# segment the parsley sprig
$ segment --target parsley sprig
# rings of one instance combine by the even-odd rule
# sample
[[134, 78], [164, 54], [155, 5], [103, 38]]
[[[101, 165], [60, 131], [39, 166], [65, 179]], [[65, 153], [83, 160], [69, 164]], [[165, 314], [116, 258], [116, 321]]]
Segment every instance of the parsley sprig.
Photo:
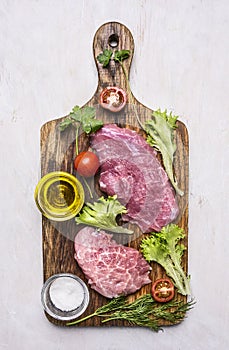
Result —
[[103, 65], [103, 68], [106, 68], [108, 66], [112, 56], [113, 52], [111, 50], [105, 49], [104, 51], [97, 56], [98, 61]]
[[122, 63], [122, 61], [130, 57], [130, 50], [123, 50], [115, 51], [113, 55], [113, 51], [108, 49], [105, 49], [104, 51], [97, 56], [98, 61], [103, 65], [103, 68], [107, 68], [109, 64], [112, 59], [116, 62]]
[[95, 119], [96, 111], [94, 107], [87, 106], [83, 107], [75, 106], [67, 118], [59, 124], [60, 131], [63, 131], [71, 125], [74, 125], [76, 129], [76, 154], [77, 156], [79, 152], [78, 145], [78, 137], [80, 126], [81, 126], [83, 131], [87, 134], [89, 134], [93, 132], [95, 132], [103, 126], [103, 122], [101, 120]]
[[[68, 117], [63, 120], [59, 125], [59, 127], [60, 131], [64, 131], [67, 128], [72, 125], [75, 127], [76, 131], [76, 138], [75, 142], [76, 146], [76, 151], [75, 149], [76, 157], [79, 153], [79, 151], [78, 140], [80, 126], [86, 134], [89, 134], [95, 132], [100, 129], [103, 125], [102, 121], [95, 118], [96, 114], [96, 111], [94, 107], [87, 106], [83, 107], [75, 106], [70, 113]], [[90, 188], [85, 178], [83, 176], [83, 180], [89, 192], [91, 198], [93, 198], [93, 196]]]

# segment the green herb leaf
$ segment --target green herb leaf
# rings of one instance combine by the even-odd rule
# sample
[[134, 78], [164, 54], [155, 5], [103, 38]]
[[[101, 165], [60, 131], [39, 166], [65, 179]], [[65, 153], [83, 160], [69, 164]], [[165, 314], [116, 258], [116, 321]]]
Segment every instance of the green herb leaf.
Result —
[[[105, 68], [107, 67], [109, 63], [112, 58], [113, 53], [111, 50], [105, 49], [104, 51], [97, 56], [97, 60], [103, 65], [103, 68]], [[122, 50], [118, 51], [115, 51], [113, 59], [117, 62], [121, 62], [126, 59], [130, 56], [130, 50]]]
[[77, 105], [74, 107], [73, 106], [72, 113], [77, 113], [77, 111], [79, 111], [81, 107]]
[[174, 136], [173, 132], [176, 127], [177, 116], [173, 116], [171, 113], [168, 115], [166, 110], [162, 113], [160, 109], [153, 113], [151, 120], [146, 121], [145, 126], [145, 130], [147, 134], [147, 141], [150, 145], [156, 149], [161, 152], [164, 166], [168, 176], [174, 188], [179, 195], [183, 196], [183, 191], [180, 190], [176, 181], [174, 177], [173, 170], [173, 162], [174, 156], [176, 149], [176, 144], [174, 140]]
[[142, 253], [145, 258], [148, 262], [154, 261], [161, 265], [165, 270], [168, 276], [169, 276], [173, 279], [174, 283], [177, 288], [179, 293], [183, 295], [190, 295], [189, 277], [186, 276], [182, 268], [181, 263], [181, 258], [185, 249], [186, 249], [184, 245], [179, 243], [185, 236], [183, 229], [174, 224], [170, 224], [162, 228], [161, 232], [153, 233], [149, 236], [142, 240], [140, 245]]
[[72, 125], [73, 121], [69, 118], [65, 118], [59, 125], [60, 132], [61, 131], [63, 131], [71, 125]]
[[87, 106], [80, 108], [80, 109], [82, 121], [84, 119], [88, 119], [95, 118], [96, 111], [94, 107]]
[[94, 132], [95, 132], [103, 126], [103, 122], [100, 120], [95, 119], [96, 111], [94, 107], [87, 106], [83, 107], [75, 106], [72, 110], [69, 116], [64, 121], [60, 123], [59, 127], [61, 131], [65, 130], [68, 126], [77, 123], [81, 124], [82, 130], [88, 134]]
[[70, 117], [75, 121], [81, 123], [82, 129], [82, 130], [88, 134], [95, 132], [103, 126], [103, 122], [100, 120], [95, 119], [95, 117], [96, 111], [94, 107], [87, 106], [80, 108], [78, 106], [74, 107], [70, 115]]
[[97, 60], [103, 65], [103, 68], [106, 68], [108, 65], [112, 56], [112, 51], [107, 49], [105, 49], [102, 53], [97, 56]]
[[80, 108], [79, 106], [75, 106], [70, 114], [71, 119], [75, 120], [74, 121], [82, 123], [85, 119], [89, 120], [88, 119], [96, 117], [95, 116], [95, 109], [96, 108], [87, 106]]
[[107, 230], [113, 232], [120, 233], [133, 234], [133, 231], [129, 230], [128, 229], [118, 225], [116, 221], [116, 217], [120, 214], [127, 213], [127, 211], [125, 207], [121, 205], [117, 199], [117, 195], [114, 196], [110, 196], [106, 199], [103, 197], [99, 198], [97, 202], [91, 203], [87, 203], [83, 208], [82, 212], [77, 216], [76, 216], [75, 220], [77, 224], [84, 224]]
[[95, 119], [91, 118], [85, 118], [82, 122], [82, 127], [83, 131], [87, 133], [88, 134], [95, 132], [100, 129], [103, 125], [103, 122], [100, 120]]
[[119, 50], [121, 51], [116, 51], [114, 55], [114, 60], [120, 62], [121, 62], [126, 59], [129, 58], [130, 54], [130, 50]]
[[73, 121], [80, 122], [81, 122], [82, 118], [82, 111], [80, 107], [79, 106], [75, 106], [70, 113], [70, 117]]

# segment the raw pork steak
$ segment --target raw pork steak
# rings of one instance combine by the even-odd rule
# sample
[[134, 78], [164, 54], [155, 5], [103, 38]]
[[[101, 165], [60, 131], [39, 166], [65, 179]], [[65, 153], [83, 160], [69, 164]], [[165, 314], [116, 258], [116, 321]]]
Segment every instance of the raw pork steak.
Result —
[[101, 170], [99, 182], [101, 190], [110, 195], [117, 194], [119, 201], [128, 208], [128, 213], [121, 218], [136, 224], [141, 228], [142, 232], [159, 231], [164, 226], [173, 221], [178, 215], [178, 207], [173, 188], [165, 171], [156, 157], [156, 152], [152, 147], [148, 145], [144, 138], [135, 131], [125, 128], [121, 128], [114, 124], [107, 124], [92, 136], [92, 146], [99, 156], [101, 166]]
[[150, 266], [136, 249], [117, 244], [115, 240], [112, 239], [112, 235], [108, 234], [103, 231], [98, 231], [94, 228], [90, 227], [86, 227], [79, 231], [75, 238], [75, 258], [88, 280], [88, 282], [94, 290], [106, 297], [111, 298], [123, 295], [127, 295], [133, 293], [144, 285], [150, 283], [149, 272], [151, 268]]

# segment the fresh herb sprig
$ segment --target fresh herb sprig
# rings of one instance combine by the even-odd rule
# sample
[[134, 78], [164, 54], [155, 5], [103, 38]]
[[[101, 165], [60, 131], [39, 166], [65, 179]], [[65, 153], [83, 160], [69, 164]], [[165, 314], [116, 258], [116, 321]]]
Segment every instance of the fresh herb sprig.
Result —
[[[75, 106], [70, 113], [68, 117], [63, 120], [59, 125], [59, 127], [60, 131], [64, 131], [67, 128], [72, 125], [75, 127], [76, 132], [75, 137], [76, 137], [75, 142], [76, 148], [75, 146], [75, 151], [76, 157], [79, 153], [78, 140], [80, 126], [86, 134], [89, 134], [98, 130], [103, 126], [103, 122], [102, 121], [95, 118], [96, 114], [96, 111], [94, 107], [87, 106], [83, 107]], [[83, 176], [83, 180], [87, 188], [91, 198], [93, 198], [92, 192], [85, 178]]]
[[123, 308], [120, 308], [112, 313], [111, 315], [105, 315], [106, 319], [102, 320], [102, 323], [108, 322], [114, 320], [124, 320], [129, 322], [130, 324], [143, 327], [147, 327], [157, 332], [160, 328], [156, 319], [152, 315], [152, 310], [154, 306], [155, 308], [155, 303], [150, 294], [145, 294], [134, 301], [128, 304], [127, 301]]
[[193, 300], [188, 302], [176, 301], [172, 301], [168, 303], [162, 304], [156, 303], [150, 294], [146, 294], [129, 303], [128, 299], [122, 296], [117, 298], [112, 299], [110, 302], [99, 308], [93, 313], [85, 317], [72, 322], [66, 325], [73, 325], [78, 324], [92, 317], [96, 316], [103, 317], [102, 323], [109, 322], [113, 320], [124, 320], [128, 322], [133, 325], [144, 327], [147, 327], [156, 332], [161, 330], [160, 324], [163, 320], [168, 321], [172, 324], [176, 324], [184, 319], [186, 312], [192, 308], [194, 304]]
[[124, 307], [125, 303], [126, 303], [125, 298], [126, 297], [121, 296], [111, 300], [110, 302], [100, 307], [93, 313], [85, 317], [72, 322], [67, 323], [66, 325], [68, 326], [77, 324], [82, 322], [86, 320], [95, 316], [102, 316], [105, 314], [116, 311], [118, 309]]
[[110, 316], [102, 321], [102, 323], [108, 322], [115, 319], [125, 320], [134, 325], [143, 327], [147, 327], [154, 331], [158, 331], [162, 329], [159, 325], [163, 320], [168, 321], [172, 324], [175, 324], [183, 320], [187, 311], [191, 309], [194, 304], [193, 301], [187, 302], [172, 301], [164, 304], [160, 304], [155, 302], [150, 294], [146, 294], [133, 301], [132, 303], [128, 304], [122, 309], [121, 308], [117, 310]]
[[113, 51], [108, 49], [105, 49], [104, 51], [97, 56], [97, 60], [103, 65], [103, 68], [107, 68], [109, 64], [112, 59], [116, 62], [122, 63], [122, 61], [130, 57], [130, 50], [125, 50], [115, 51], [113, 55]]
[[106, 49], [104, 51], [97, 56], [97, 60], [102, 64], [103, 68], [106, 68], [109, 64], [110, 61], [113, 54], [112, 50]]
[[80, 126], [81, 126], [83, 131], [87, 134], [89, 134], [95, 132], [100, 129], [103, 125], [102, 121], [95, 118], [96, 114], [96, 111], [94, 107], [87, 106], [83, 107], [75, 106], [72, 110], [69, 116], [63, 121], [59, 124], [60, 131], [63, 131], [71, 125], [74, 125], [76, 129], [76, 154], [77, 156], [79, 152], [78, 145], [78, 137]]

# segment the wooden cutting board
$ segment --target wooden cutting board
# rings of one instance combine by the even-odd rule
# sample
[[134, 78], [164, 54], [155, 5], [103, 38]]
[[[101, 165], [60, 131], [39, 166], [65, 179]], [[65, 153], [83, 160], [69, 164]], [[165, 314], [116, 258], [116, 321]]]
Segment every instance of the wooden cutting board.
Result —
[[[128, 98], [128, 102], [124, 110], [118, 113], [112, 113], [98, 106], [100, 93], [106, 86], [118, 86], [127, 91], [128, 87], [121, 66], [117, 63], [111, 62], [108, 68], [103, 68], [95, 58], [105, 49], [116, 50], [130, 50], [130, 57], [123, 62], [129, 77], [130, 68], [134, 50], [134, 42], [131, 32], [123, 25], [116, 22], [111, 22], [103, 25], [96, 32], [93, 43], [93, 49], [95, 62], [98, 70], [98, 86], [94, 96], [85, 104], [88, 106], [96, 106], [97, 110], [96, 115], [98, 119], [102, 119], [105, 123], [116, 123], [119, 125], [133, 128], [141, 133], [138, 123], [135, 116], [136, 111], [142, 122], [151, 118], [152, 110], [141, 104], [130, 91]], [[53, 223], [42, 216], [43, 258], [44, 283], [51, 275], [58, 273], [72, 273], [77, 275], [87, 283], [87, 282], [81, 270], [78, 266], [74, 258], [74, 245], [73, 240], [79, 228], [76, 225], [74, 219], [61, 223]], [[74, 128], [69, 128], [60, 133], [59, 126], [60, 122], [68, 116], [50, 121], [45, 124], [41, 127], [41, 176], [53, 171], [65, 171], [76, 175], [73, 167], [73, 163], [75, 148], [75, 133]], [[188, 159], [189, 155], [188, 136], [187, 130], [184, 124], [179, 121], [175, 134], [177, 146], [174, 168], [176, 177], [181, 188], [185, 193], [183, 197], [178, 197], [181, 214], [177, 220], [176, 223], [185, 230], [186, 236], [184, 243], [187, 248], [188, 246]], [[92, 313], [99, 307], [109, 301], [89, 287], [90, 297], [89, 307], [82, 316]], [[132, 326], [124, 321], [114, 321], [102, 324], [100, 318], [94, 317], [79, 324], [79, 326]], [[165, 277], [165, 273], [161, 267], [154, 263], [152, 266], [151, 278], [153, 282], [157, 278]], [[135, 232], [135, 239], [127, 243], [129, 246], [139, 249], [139, 244], [142, 238], [141, 232], [136, 227]], [[151, 289], [151, 284], [149, 284], [128, 298], [132, 300], [146, 293], [150, 293]], [[88, 137], [82, 134], [79, 139], [79, 149], [82, 151], [88, 148], [89, 141]], [[188, 249], [184, 253], [182, 260], [183, 268], [187, 273]], [[53, 323], [59, 325], [65, 325], [64, 322], [54, 320], [53, 318], [46, 314], [47, 318]], [[186, 301], [186, 297], [180, 295], [176, 295], [177, 300], [182, 300]], [[96, 180], [92, 179], [90, 185], [94, 189]], [[114, 41], [118, 45], [114, 48], [111, 46]], [[90, 199], [85, 188], [86, 196], [86, 201]], [[100, 195], [94, 190], [95, 199]], [[169, 323], [164, 322], [160, 325], [165, 325]]]

